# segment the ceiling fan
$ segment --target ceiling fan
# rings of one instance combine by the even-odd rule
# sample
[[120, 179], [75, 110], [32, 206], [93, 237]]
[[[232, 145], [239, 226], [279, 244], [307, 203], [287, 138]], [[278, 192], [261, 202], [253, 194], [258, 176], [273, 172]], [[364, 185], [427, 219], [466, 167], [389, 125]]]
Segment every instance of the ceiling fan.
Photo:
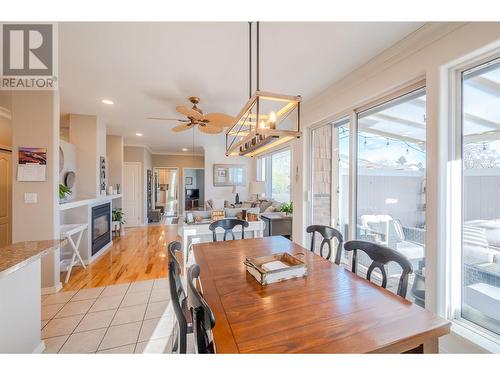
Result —
[[179, 132], [187, 130], [197, 125], [199, 130], [204, 133], [213, 134], [221, 133], [224, 129], [226, 127], [233, 125], [235, 118], [223, 113], [209, 113], [204, 115], [202, 110], [196, 106], [201, 100], [197, 97], [192, 96], [187, 99], [194, 105], [190, 108], [183, 106], [176, 106], [176, 111], [188, 118], [186, 119], [152, 117], [148, 117], [148, 119], [157, 120], [174, 120], [182, 123], [172, 128], [172, 131]]

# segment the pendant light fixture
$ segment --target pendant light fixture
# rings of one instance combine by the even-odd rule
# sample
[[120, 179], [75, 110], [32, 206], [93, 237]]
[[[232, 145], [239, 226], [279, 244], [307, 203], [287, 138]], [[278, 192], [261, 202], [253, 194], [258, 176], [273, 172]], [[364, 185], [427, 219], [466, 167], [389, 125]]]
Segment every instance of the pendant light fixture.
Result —
[[300, 107], [301, 97], [260, 91], [260, 37], [259, 22], [256, 23], [256, 90], [252, 95], [252, 22], [249, 22], [249, 99], [238, 114], [234, 123], [228, 129], [226, 133], [226, 156], [255, 156], [267, 150], [290, 141], [301, 136], [300, 125]]

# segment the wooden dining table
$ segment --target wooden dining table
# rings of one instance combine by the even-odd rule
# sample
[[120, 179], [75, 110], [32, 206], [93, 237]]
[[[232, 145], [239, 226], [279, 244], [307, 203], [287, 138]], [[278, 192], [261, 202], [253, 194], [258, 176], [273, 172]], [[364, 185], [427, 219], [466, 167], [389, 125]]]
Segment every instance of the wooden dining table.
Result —
[[[382, 288], [280, 236], [197, 244], [193, 246], [195, 261], [200, 267], [199, 286], [204, 297], [213, 311], [216, 320], [213, 335], [217, 353], [396, 353], [411, 352], [438, 353], [438, 338], [450, 332], [450, 322]], [[304, 277], [286, 280], [264, 286], [258, 283], [246, 270], [244, 262], [247, 257], [258, 257], [279, 252], [286, 252], [300, 256], [307, 266], [308, 274]]]

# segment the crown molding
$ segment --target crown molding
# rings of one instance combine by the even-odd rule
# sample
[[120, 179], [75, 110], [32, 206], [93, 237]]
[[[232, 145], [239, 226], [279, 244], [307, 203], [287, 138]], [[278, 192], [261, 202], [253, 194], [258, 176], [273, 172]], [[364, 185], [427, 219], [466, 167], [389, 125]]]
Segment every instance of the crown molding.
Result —
[[196, 153], [182, 152], [178, 152], [160, 151], [152, 151], [153, 155], [165, 155], [180, 156], [184, 156], [188, 157], [193, 156], [204, 156], [204, 154]]
[[138, 147], [146, 149], [151, 153], [154, 154], [153, 150], [147, 145], [141, 144], [128, 143], [124, 143], [123, 147]]
[[0, 117], [3, 117], [9, 120], [13, 119], [12, 118], [11, 115], [11, 112], [7, 109], [3, 107], [0, 106]]

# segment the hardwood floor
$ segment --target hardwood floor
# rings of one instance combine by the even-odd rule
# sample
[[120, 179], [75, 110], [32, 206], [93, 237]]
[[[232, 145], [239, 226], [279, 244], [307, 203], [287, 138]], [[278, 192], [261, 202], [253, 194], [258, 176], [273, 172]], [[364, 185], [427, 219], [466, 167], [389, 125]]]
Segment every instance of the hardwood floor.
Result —
[[[167, 276], [167, 252], [166, 245], [171, 241], [180, 239], [177, 234], [177, 225], [154, 225], [145, 227], [127, 228], [124, 235], [114, 239], [112, 247], [96, 261], [84, 269], [80, 267], [74, 267], [69, 282], [63, 286], [64, 291], [104, 286], [142, 280], [161, 278]], [[66, 274], [61, 273], [61, 281]]]

